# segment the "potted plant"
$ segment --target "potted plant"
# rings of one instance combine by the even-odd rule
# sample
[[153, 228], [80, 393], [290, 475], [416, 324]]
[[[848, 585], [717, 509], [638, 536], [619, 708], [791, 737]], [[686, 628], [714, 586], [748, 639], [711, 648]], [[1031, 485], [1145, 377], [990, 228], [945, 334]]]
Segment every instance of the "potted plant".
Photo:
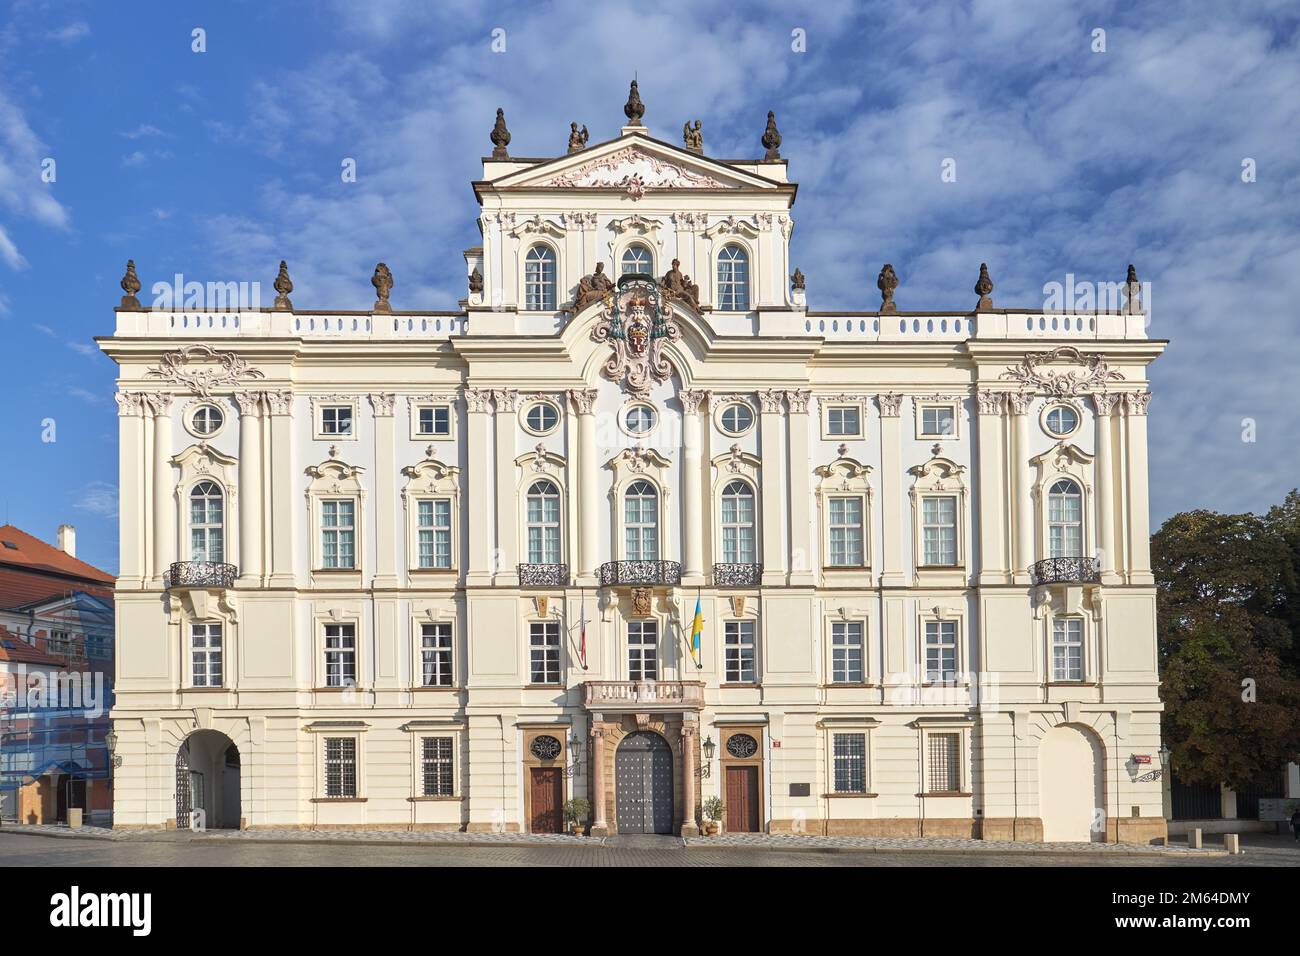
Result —
[[582, 835], [585, 827], [585, 823], [591, 812], [591, 804], [586, 798], [576, 797], [565, 801], [563, 808], [564, 815], [570, 826], [570, 831], [574, 837]]
[[708, 835], [717, 835], [721, 827], [721, 822], [726, 810], [725, 804], [719, 796], [711, 796], [704, 800], [702, 806], [704, 814], [708, 821], [706, 828]]

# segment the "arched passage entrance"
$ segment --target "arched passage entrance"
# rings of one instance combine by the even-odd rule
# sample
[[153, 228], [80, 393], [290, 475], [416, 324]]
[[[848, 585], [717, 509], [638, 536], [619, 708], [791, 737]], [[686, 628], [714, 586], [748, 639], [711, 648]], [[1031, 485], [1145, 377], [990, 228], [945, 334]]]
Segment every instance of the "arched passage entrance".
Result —
[[175, 792], [177, 829], [190, 829], [195, 811], [202, 811], [203, 826], [208, 829], [239, 828], [241, 823], [241, 763], [239, 750], [227, 735], [211, 730], [200, 730], [190, 734], [178, 749], [176, 760], [176, 777]]
[[1102, 748], [1094, 734], [1082, 728], [1064, 724], [1048, 730], [1039, 745], [1039, 768], [1040, 814], [1042, 820], [1044, 841], [1101, 842], [1105, 837], [1105, 799]]
[[673, 756], [670, 746], [661, 735], [648, 731], [638, 731], [628, 735], [619, 744], [615, 757], [616, 828], [619, 833], [671, 834], [673, 830], [674, 811], [673, 800]]

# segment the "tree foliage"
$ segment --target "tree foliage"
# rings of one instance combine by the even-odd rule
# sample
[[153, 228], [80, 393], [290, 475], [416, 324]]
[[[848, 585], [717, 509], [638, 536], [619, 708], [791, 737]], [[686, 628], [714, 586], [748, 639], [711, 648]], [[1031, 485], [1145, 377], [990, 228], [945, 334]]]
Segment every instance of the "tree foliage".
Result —
[[1165, 713], [1161, 728], [1179, 778], [1185, 782], [1225, 783], [1238, 789], [1268, 779], [1300, 752], [1300, 585], [1300, 494], [1293, 490], [1282, 504], [1261, 517], [1253, 514], [1226, 515], [1202, 510], [1174, 514], [1152, 538], [1152, 562], [1158, 590], [1158, 632]]

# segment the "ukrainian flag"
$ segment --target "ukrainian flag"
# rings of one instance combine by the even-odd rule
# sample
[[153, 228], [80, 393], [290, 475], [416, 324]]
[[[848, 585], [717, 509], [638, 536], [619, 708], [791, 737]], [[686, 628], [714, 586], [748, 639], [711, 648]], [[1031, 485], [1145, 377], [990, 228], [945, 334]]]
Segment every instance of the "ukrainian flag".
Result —
[[691, 639], [691, 652], [698, 667], [700, 661], [700, 646], [703, 627], [703, 623], [701, 603], [699, 594], [697, 600], [692, 626]]

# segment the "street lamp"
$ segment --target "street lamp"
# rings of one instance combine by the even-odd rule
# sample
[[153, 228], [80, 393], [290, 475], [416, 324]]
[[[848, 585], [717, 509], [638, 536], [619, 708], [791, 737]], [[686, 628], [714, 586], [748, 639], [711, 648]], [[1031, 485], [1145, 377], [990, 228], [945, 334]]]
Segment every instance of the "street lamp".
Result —
[[571, 759], [569, 766], [565, 768], [564, 773], [566, 777], [574, 777], [580, 770], [581, 759], [583, 750], [583, 741], [576, 731], [571, 731], [568, 742], [569, 752]]
[[1171, 753], [1170, 749], [1163, 742], [1158, 752], [1162, 768], [1168, 769], [1169, 765], [1169, 760]]
[[118, 740], [118, 735], [110, 728], [104, 736], [104, 741], [110, 760], [111, 765], [114, 769], [120, 767], [122, 763], [122, 758], [115, 753]]
[[716, 745], [709, 736], [702, 745], [702, 748], [704, 760], [701, 767], [701, 777], [710, 779], [712, 763], [716, 753]]

